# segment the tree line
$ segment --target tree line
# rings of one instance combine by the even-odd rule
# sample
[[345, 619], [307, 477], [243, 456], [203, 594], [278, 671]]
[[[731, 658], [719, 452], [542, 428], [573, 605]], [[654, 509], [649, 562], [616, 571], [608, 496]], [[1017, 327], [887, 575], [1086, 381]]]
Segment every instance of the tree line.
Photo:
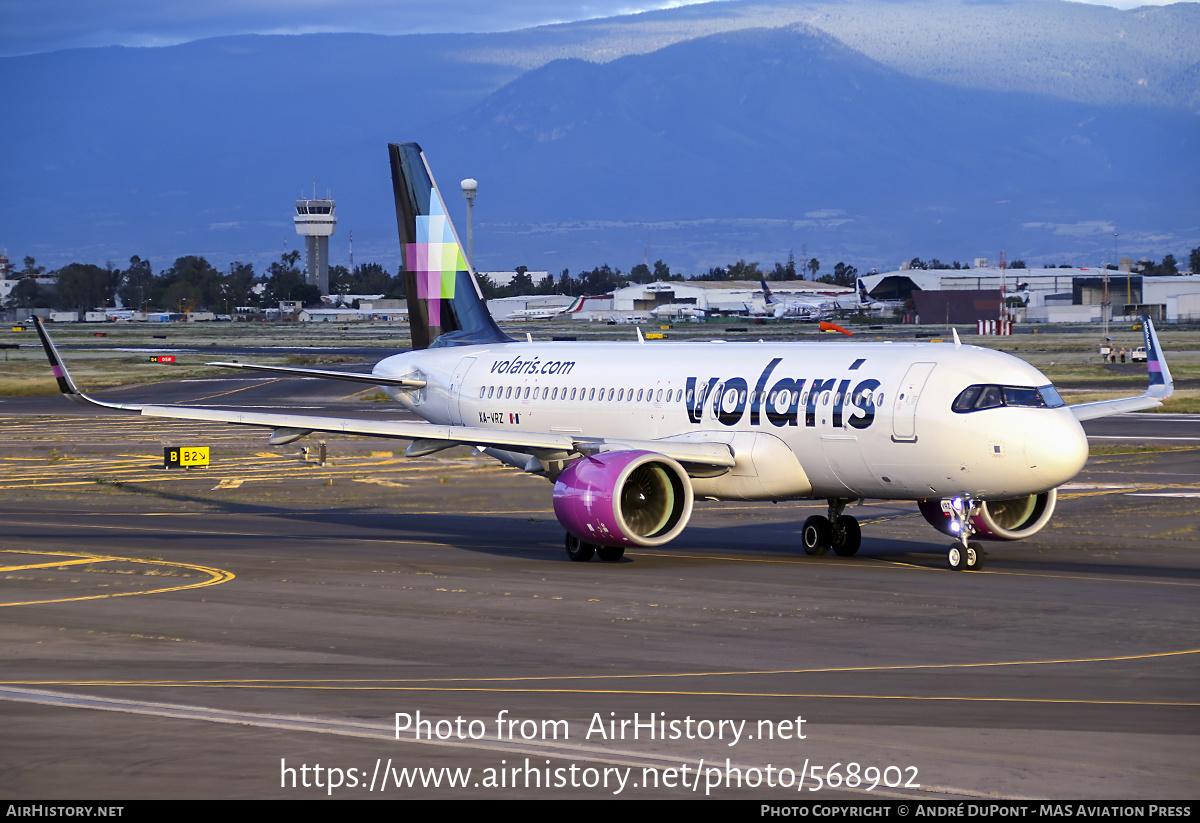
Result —
[[[50, 273], [31, 256], [24, 257], [24, 268], [11, 275], [19, 280], [3, 307], [17, 309], [47, 308], [84, 311], [121, 305], [130, 309], [183, 312], [203, 309], [226, 314], [241, 306], [272, 307], [282, 300], [298, 301], [303, 305], [320, 305], [321, 297], [318, 287], [308, 284], [300, 264], [300, 251], [285, 252], [259, 275], [250, 263], [232, 262], [226, 271], [219, 271], [203, 257], [191, 255], [178, 258], [173, 265], [155, 274], [149, 261], [134, 255], [124, 270], [109, 262], [104, 267], [74, 262]], [[534, 283], [526, 266], [517, 266], [515, 277], [505, 285], [496, 284], [483, 274], [478, 277], [485, 299], [532, 294], [598, 295], [629, 285], [665, 281], [790, 281], [806, 279], [842, 286], [854, 286], [859, 274], [857, 267], [839, 261], [830, 273], [817, 276], [822, 266], [815, 256], [799, 265], [790, 253], [786, 262], [776, 262], [768, 270], [744, 259], [689, 276], [675, 272], [662, 260], [634, 265], [627, 273], [607, 264], [573, 274], [567, 269]], [[331, 295], [382, 295], [390, 300], [407, 298], [402, 270], [392, 275], [379, 263], [364, 263], [351, 270], [338, 264], [329, 268]], [[1134, 265], [1135, 272], [1151, 277], [1178, 274], [1178, 262], [1168, 253], [1159, 264], [1150, 259]], [[910, 269], [970, 269], [970, 265], [912, 258]], [[1200, 272], [1200, 246], [1189, 252], [1190, 271]], [[48, 274], [57, 274], [56, 288], [40, 287], [35, 279]], [[1024, 260], [1011, 261], [1008, 268], [1025, 269]]]

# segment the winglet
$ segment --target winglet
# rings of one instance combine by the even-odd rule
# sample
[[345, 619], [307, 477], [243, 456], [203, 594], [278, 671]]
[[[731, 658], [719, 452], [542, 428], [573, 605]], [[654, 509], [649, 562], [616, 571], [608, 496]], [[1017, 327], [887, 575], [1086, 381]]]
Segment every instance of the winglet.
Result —
[[1173, 395], [1173, 381], [1152, 322], [1147, 314], [1142, 317], [1149, 378], [1149, 384], [1145, 393], [1139, 396], [1091, 402], [1069, 406], [1072, 412], [1079, 421], [1123, 413], [1141, 411], [1162, 406], [1162, 401]]
[[54, 345], [44, 327], [41, 319], [35, 315], [33, 320], [61, 393], [74, 402], [84, 405], [90, 405], [99, 407], [132, 411], [139, 411], [140, 407], [121, 404], [112, 404], [95, 400], [78, 389], [62, 361]]
[[1143, 315], [1142, 319], [1149, 376], [1149, 385], [1146, 393], [1153, 397], [1164, 399], [1170, 397], [1173, 393], [1173, 380], [1166, 362], [1161, 353], [1161, 347], [1151, 319], [1148, 315]]

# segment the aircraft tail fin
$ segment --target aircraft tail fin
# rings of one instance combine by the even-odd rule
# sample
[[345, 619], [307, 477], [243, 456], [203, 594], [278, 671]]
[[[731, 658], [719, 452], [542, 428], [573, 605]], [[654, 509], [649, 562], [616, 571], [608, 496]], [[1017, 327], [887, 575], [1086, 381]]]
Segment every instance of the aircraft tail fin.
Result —
[[872, 301], [868, 293], [863, 281], [860, 277], [857, 281], [857, 285], [859, 302], [862, 305], [870, 304]]
[[774, 303], [774, 299], [765, 279], [761, 279], [760, 283], [762, 287], [764, 296], [764, 300], [767, 305], [770, 305]]
[[404, 257], [405, 281], [413, 349], [445, 346], [508, 342], [513, 340], [498, 327], [488, 310], [470, 264], [466, 260], [459, 240], [420, 146], [415, 143], [388, 144], [399, 235]]

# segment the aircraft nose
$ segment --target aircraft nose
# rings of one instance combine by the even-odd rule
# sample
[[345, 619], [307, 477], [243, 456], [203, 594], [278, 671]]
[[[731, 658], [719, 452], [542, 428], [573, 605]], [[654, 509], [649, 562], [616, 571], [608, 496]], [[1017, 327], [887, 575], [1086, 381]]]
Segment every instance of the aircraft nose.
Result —
[[1049, 487], [1056, 487], [1072, 480], [1083, 467], [1088, 457], [1089, 449], [1086, 435], [1078, 421], [1069, 410], [1065, 408], [1057, 411], [1054, 416], [1039, 420], [1027, 430], [1025, 442], [1026, 464], [1037, 479]]

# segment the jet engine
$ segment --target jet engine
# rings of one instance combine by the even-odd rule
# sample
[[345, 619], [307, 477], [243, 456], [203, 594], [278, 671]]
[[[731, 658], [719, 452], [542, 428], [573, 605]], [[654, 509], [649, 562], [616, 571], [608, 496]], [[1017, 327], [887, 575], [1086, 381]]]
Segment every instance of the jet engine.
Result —
[[[1050, 520], [1056, 505], [1056, 488], [1044, 493], [1002, 500], [994, 500], [981, 503], [980, 511], [971, 517], [975, 537], [996, 540], [1014, 540], [1029, 537], [1041, 530]], [[934, 528], [947, 535], [957, 537], [952, 528], [953, 519], [941, 500], [920, 500], [919, 505], [921, 513]]]
[[659, 546], [677, 537], [689, 521], [693, 506], [693, 494], [689, 477], [677, 461], [660, 454], [637, 449], [602, 453], [580, 459], [568, 466], [557, 478], [552, 496], [556, 517], [565, 529], [584, 543], [600, 546]]

